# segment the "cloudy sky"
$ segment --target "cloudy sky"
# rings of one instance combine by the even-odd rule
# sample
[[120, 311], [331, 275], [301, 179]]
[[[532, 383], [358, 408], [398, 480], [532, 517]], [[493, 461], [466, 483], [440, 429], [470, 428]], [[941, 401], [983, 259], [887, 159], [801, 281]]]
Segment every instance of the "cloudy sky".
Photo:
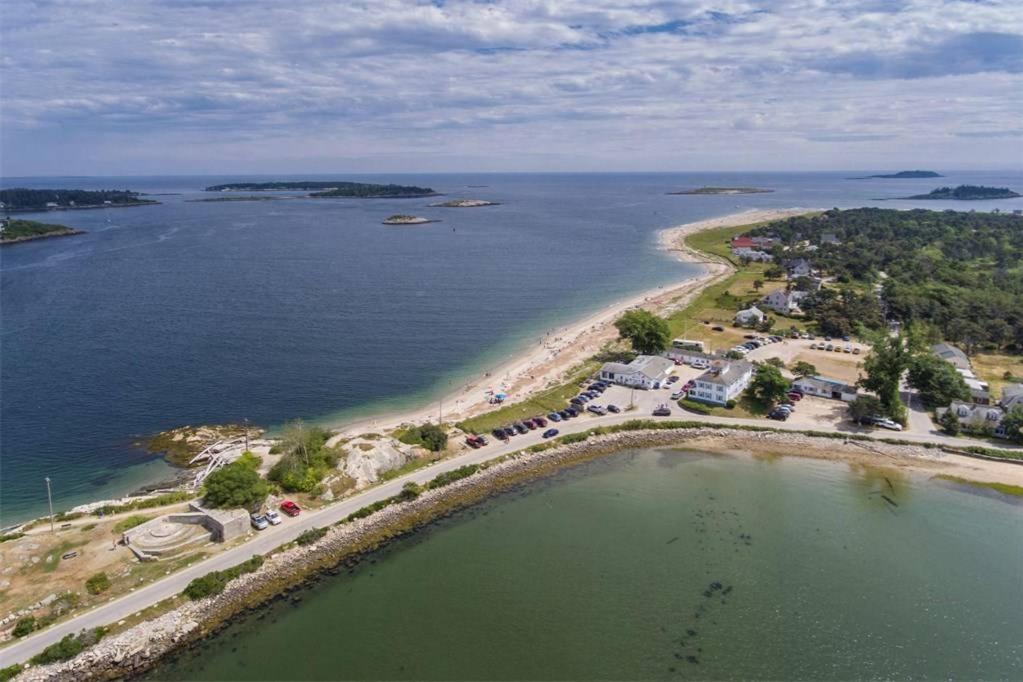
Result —
[[1023, 164], [1023, 2], [1019, 0], [784, 0], [736, 1], [546, 0], [444, 1], [168, 0], [4, 0], [0, 5], [0, 123], [0, 172], [7, 175], [533, 170], [718, 170], [895, 169], [906, 167], [1017, 169]]

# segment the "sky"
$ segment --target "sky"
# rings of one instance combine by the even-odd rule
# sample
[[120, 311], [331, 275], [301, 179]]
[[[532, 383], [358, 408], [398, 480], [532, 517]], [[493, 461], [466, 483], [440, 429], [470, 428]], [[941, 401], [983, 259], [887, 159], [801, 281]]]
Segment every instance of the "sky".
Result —
[[1023, 1], [868, 0], [654, 1], [631, 0], [356, 1], [256, 0], [3, 0], [0, 4], [0, 174], [5, 176], [236, 173], [551, 171], [817, 170], [932, 168], [1014, 170], [1023, 167]]

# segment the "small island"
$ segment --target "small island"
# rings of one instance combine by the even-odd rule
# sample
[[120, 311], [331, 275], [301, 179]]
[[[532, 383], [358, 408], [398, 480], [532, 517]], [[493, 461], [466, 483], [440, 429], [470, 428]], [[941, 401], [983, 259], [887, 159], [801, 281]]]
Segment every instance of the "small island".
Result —
[[0, 244], [10, 244], [46, 238], [84, 234], [86, 232], [63, 225], [42, 223], [34, 221], [18, 219], [2, 219], [0, 223]]
[[337, 181], [307, 181], [301, 182], [230, 183], [205, 187], [205, 191], [229, 192], [234, 191], [308, 191], [312, 193], [307, 196], [317, 198], [405, 198], [441, 196], [431, 188], [390, 184], [380, 184]]
[[0, 190], [0, 210], [11, 212], [18, 211], [34, 211], [88, 209], [137, 206], [157, 204], [161, 202], [142, 198], [140, 193], [127, 190], [100, 190], [11, 188]]
[[983, 186], [961, 185], [954, 188], [950, 187], [940, 187], [927, 194], [909, 196], [901, 199], [914, 200], [987, 200], [1017, 198], [1023, 195], [1006, 188], [999, 188]]
[[388, 225], [417, 225], [431, 223], [440, 221], [417, 216], [402, 214], [396, 214], [389, 217], [383, 221], [383, 224]]
[[448, 201], [429, 205], [432, 207], [447, 207], [458, 208], [479, 207], [500, 205], [499, 202], [493, 202], [485, 200], [471, 199], [456, 199]]
[[769, 189], [746, 187], [701, 187], [691, 189], [668, 192], [669, 195], [730, 195], [747, 194], [770, 193], [775, 190]]
[[927, 170], [908, 170], [890, 174], [880, 174], [850, 178], [851, 179], [901, 179], [924, 178], [930, 178], [945, 177], [936, 172]]

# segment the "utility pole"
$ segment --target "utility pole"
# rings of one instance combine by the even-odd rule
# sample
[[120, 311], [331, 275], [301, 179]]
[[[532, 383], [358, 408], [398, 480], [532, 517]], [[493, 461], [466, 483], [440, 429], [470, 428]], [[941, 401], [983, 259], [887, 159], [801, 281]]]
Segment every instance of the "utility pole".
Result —
[[45, 482], [46, 482], [48, 498], [49, 508], [49, 513], [51, 529], [51, 533], [55, 533], [54, 524], [54, 520], [52, 500], [51, 485], [51, 480], [49, 477], [45, 477]]
[[249, 421], [246, 416], [243, 419], [244, 424], [245, 444], [245, 451], [249, 451]]

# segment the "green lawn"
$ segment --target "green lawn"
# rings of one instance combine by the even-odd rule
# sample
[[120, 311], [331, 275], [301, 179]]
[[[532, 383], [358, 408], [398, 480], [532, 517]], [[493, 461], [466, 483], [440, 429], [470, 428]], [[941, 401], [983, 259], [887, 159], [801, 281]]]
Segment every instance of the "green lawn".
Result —
[[471, 418], [458, 423], [459, 428], [469, 432], [487, 434], [495, 428], [507, 425], [518, 420], [539, 415], [545, 415], [550, 412], [563, 409], [568, 405], [568, 400], [578, 394], [581, 384], [596, 371], [600, 364], [598, 360], [591, 359], [571, 371], [569, 380], [559, 385], [547, 389], [525, 401], [500, 408]]

